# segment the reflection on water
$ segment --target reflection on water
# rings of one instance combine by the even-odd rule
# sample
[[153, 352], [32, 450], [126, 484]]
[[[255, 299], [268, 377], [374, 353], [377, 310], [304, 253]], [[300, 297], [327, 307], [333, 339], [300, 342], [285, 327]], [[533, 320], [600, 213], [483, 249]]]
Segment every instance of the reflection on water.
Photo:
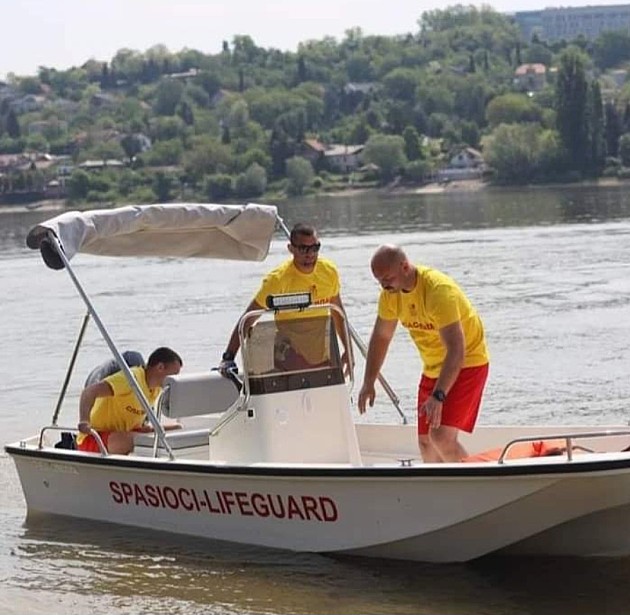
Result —
[[438, 565], [310, 554], [298, 554], [173, 536], [103, 524], [50, 518], [26, 524], [14, 557], [16, 571], [9, 585], [14, 588], [72, 595], [80, 602], [107, 598], [120, 612], [151, 613], [204, 613], [211, 604], [213, 613], [388, 613], [526, 614], [551, 615], [569, 612], [574, 615], [600, 613], [625, 613], [630, 596], [627, 581], [630, 570], [629, 559], [525, 558], [488, 557], [466, 564]]
[[[481, 418], [486, 423], [596, 423], [627, 422], [630, 282], [630, 197], [623, 188], [601, 190], [577, 187], [399, 197], [365, 194], [335, 200], [329, 197], [282, 203], [279, 210], [288, 225], [308, 219], [321, 229], [324, 255], [337, 261], [342, 276], [344, 301], [353, 324], [365, 339], [374, 321], [377, 289], [367, 267], [373, 250], [380, 242], [399, 241], [413, 258], [449, 272], [465, 287], [483, 316], [491, 345], [492, 369]], [[47, 519], [24, 521], [24, 505], [12, 461], [0, 454], [0, 525], [0, 613], [317, 613], [580, 614], [629, 612], [630, 559], [610, 560], [488, 558], [462, 565], [433, 565], [290, 553], [202, 541], [101, 524]], [[287, 255], [280, 234], [267, 263], [199, 263], [191, 270], [175, 260], [146, 259], [139, 264], [112, 259], [77, 258], [77, 271], [118, 343], [145, 351], [158, 340], [183, 351], [186, 369], [203, 370], [220, 356], [238, 311], [249, 301], [264, 272]], [[23, 248], [28, 228], [51, 212], [0, 212], [0, 287], [3, 291], [0, 425], [6, 442], [34, 432], [50, 418], [84, 310], [66, 275], [44, 270], [36, 255]], [[385, 372], [407, 411], [413, 408], [419, 361], [405, 334], [397, 334], [388, 357]], [[92, 327], [88, 332], [61, 418], [73, 422], [81, 381], [106, 350]], [[370, 420], [398, 420], [381, 391]], [[138, 279], [151, 282], [139, 290]]]
[[474, 192], [452, 192], [423, 195], [390, 195], [366, 193], [335, 200], [330, 197], [316, 197], [280, 204], [280, 213], [289, 221], [300, 219], [313, 221], [327, 234], [344, 235], [350, 233], [398, 232], [485, 228], [513, 226], [547, 225], [620, 219], [630, 216], [630, 196], [625, 185], [604, 189], [593, 186], [545, 187], [525, 187], [519, 190], [495, 188]]

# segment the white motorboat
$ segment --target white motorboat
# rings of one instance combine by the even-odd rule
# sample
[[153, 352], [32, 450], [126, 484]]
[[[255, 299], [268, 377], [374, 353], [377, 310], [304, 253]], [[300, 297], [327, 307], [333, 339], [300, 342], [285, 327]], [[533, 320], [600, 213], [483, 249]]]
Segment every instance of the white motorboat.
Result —
[[[48, 267], [66, 270], [88, 309], [51, 422], [35, 434], [4, 447], [15, 462], [26, 500], [28, 516], [59, 515], [297, 551], [328, 552], [434, 562], [464, 561], [495, 552], [519, 554], [630, 555], [630, 451], [630, 431], [627, 426], [561, 426], [479, 427], [462, 441], [474, 456], [459, 463], [424, 464], [419, 457], [415, 425], [403, 424], [356, 424], [351, 398], [354, 377], [344, 375], [331, 314], [334, 306], [309, 306], [309, 294], [269, 297], [269, 309], [256, 311], [241, 318], [242, 371], [227, 378], [214, 371], [170, 376], [155, 409], [150, 407], [69, 262], [77, 252], [125, 257], [146, 256], [265, 259], [276, 224], [283, 225], [274, 207], [262, 205], [233, 206], [174, 204], [64, 213], [31, 229], [27, 239], [29, 247], [40, 250]], [[137, 434], [134, 452], [127, 456], [91, 453], [56, 446], [62, 434], [75, 433], [75, 426], [59, 425], [58, 416], [86, 325], [91, 317], [146, 409], [155, 434]], [[318, 361], [297, 363], [286, 360], [286, 344], [310, 349]], [[181, 430], [164, 431], [162, 423], [175, 418], [183, 425]], [[284, 320], [275, 318], [279, 310], [295, 311], [299, 318]], [[362, 352], [366, 349], [348, 322], [348, 333]], [[248, 315], [258, 319], [249, 330], [243, 325]], [[394, 404], [398, 400], [381, 378]]]

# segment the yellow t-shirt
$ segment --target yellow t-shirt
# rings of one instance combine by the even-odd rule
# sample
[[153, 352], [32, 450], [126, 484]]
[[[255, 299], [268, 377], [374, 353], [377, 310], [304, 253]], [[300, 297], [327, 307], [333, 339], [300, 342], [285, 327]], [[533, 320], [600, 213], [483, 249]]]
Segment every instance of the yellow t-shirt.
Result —
[[416, 287], [408, 293], [382, 290], [379, 298], [378, 315], [383, 320], [399, 320], [408, 330], [420, 353], [424, 365], [423, 372], [428, 377], [438, 377], [447, 352], [440, 336], [439, 330], [460, 320], [465, 338], [465, 350], [464, 367], [480, 366], [489, 362], [489, 358], [482, 321], [464, 293], [452, 278], [438, 271], [425, 267], [417, 267], [418, 277]]
[[[97, 398], [90, 412], [90, 426], [97, 431], [113, 432], [118, 431], [125, 432], [130, 431], [142, 425], [146, 414], [125, 376], [124, 372], [120, 371], [105, 378], [112, 388], [114, 395], [106, 397]], [[145, 368], [139, 366], [130, 368], [151, 406], [155, 401], [161, 391], [160, 387], [149, 388], [147, 384]], [[77, 442], [81, 443], [87, 435], [80, 433], [77, 438]]]
[[[256, 303], [264, 307], [268, 295], [310, 291], [312, 304], [322, 304], [329, 303], [340, 294], [340, 283], [338, 271], [333, 262], [324, 258], [318, 258], [314, 270], [310, 273], [303, 273], [296, 268], [292, 259], [284, 262], [266, 275], [255, 298]], [[278, 327], [278, 344], [284, 339], [312, 365], [320, 363], [328, 358], [329, 352], [328, 336], [326, 334], [326, 324], [322, 317], [328, 315], [328, 310], [321, 309], [302, 312], [280, 312], [275, 316]]]
[[[292, 259], [284, 262], [266, 275], [254, 300], [261, 306], [266, 307], [266, 300], [268, 295], [301, 292], [310, 292], [312, 304], [319, 304], [330, 303], [333, 298], [340, 294], [340, 283], [337, 269], [333, 262], [324, 258], [318, 258], [314, 270], [310, 273], [303, 273], [296, 268]], [[280, 312], [277, 316], [277, 320], [302, 318], [306, 317], [311, 318], [319, 315], [326, 314], [324, 310], [313, 310], [306, 312]]]

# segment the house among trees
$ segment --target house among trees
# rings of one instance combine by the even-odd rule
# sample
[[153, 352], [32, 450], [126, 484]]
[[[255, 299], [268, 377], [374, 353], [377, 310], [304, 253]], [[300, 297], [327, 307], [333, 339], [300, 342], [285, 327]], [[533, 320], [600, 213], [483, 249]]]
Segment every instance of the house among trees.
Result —
[[198, 76], [201, 71], [197, 68], [192, 68], [187, 71], [183, 72], [170, 73], [164, 76], [169, 79], [185, 81], [192, 79]]
[[538, 63], [531, 64], [522, 64], [515, 70], [514, 77], [514, 82], [521, 90], [536, 92], [544, 88], [546, 81], [546, 68], [544, 64]]
[[312, 138], [310, 139], [305, 139], [301, 145], [300, 156], [310, 161], [313, 167], [317, 168], [323, 166], [329, 170], [335, 172], [347, 173], [355, 171], [361, 166], [361, 162], [360, 158], [365, 146], [363, 145], [324, 144], [317, 139]]
[[344, 145], [332, 144], [324, 152], [324, 160], [326, 165], [330, 170], [345, 173], [356, 171], [361, 166], [361, 155], [365, 147], [364, 145]]
[[22, 114], [39, 111], [43, 107], [46, 100], [44, 96], [41, 96], [29, 94], [13, 101], [10, 104], [11, 109], [18, 114]]
[[125, 163], [119, 160], [115, 159], [107, 159], [103, 160], [87, 160], [78, 165], [79, 168], [88, 171], [100, 171], [106, 169], [121, 169], [125, 167]]
[[381, 87], [379, 83], [373, 82], [348, 82], [344, 87], [344, 92], [347, 94], [354, 94], [359, 93], [365, 95], [367, 95], [377, 91]]
[[438, 181], [450, 181], [458, 179], [474, 179], [481, 178], [485, 165], [484, 159], [481, 152], [471, 147], [464, 147], [455, 152], [451, 157], [447, 166], [437, 172], [437, 177]]
[[452, 156], [449, 162], [449, 168], [468, 169], [475, 169], [484, 166], [484, 160], [481, 152], [471, 147], [465, 147]]
[[315, 168], [323, 159], [326, 146], [317, 139], [306, 139], [301, 143], [300, 153], [301, 157], [305, 158], [310, 161]]
[[617, 88], [621, 88], [625, 83], [628, 77], [628, 70], [626, 69], [621, 68], [617, 69], [610, 70], [605, 73], [605, 77], [609, 78], [614, 83]]

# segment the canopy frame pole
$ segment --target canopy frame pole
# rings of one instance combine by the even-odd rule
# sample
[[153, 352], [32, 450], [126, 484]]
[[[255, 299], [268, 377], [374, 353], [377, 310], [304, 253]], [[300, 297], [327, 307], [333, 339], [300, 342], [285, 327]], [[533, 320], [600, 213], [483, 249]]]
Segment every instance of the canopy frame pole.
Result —
[[132, 389], [142, 406], [162, 445], [167, 452], [171, 461], [175, 459], [173, 452], [166, 438], [165, 432], [134, 376], [112, 339], [96, 311], [73, 270], [58, 238], [52, 231], [48, 231], [47, 238], [58, 254], [64, 266], [87, 308], [97, 327]]
[[[409, 420], [401, 408], [399, 398], [380, 371], [376, 377], [393, 404], [402, 420], [402, 424], [407, 425]], [[367, 347], [354, 327], [347, 318], [344, 318], [348, 330], [352, 339], [361, 353], [365, 360], [367, 357]], [[290, 232], [283, 219], [277, 214], [277, 219], [280, 226], [288, 239], [290, 239]]]
[[72, 356], [68, 366], [66, 374], [53, 415], [52, 422], [52, 426], [57, 426], [58, 417], [68, 388], [71, 376], [72, 375], [80, 347], [89, 322], [90, 314], [89, 309], [85, 315], [82, 322], [77, 340], [76, 341]]

